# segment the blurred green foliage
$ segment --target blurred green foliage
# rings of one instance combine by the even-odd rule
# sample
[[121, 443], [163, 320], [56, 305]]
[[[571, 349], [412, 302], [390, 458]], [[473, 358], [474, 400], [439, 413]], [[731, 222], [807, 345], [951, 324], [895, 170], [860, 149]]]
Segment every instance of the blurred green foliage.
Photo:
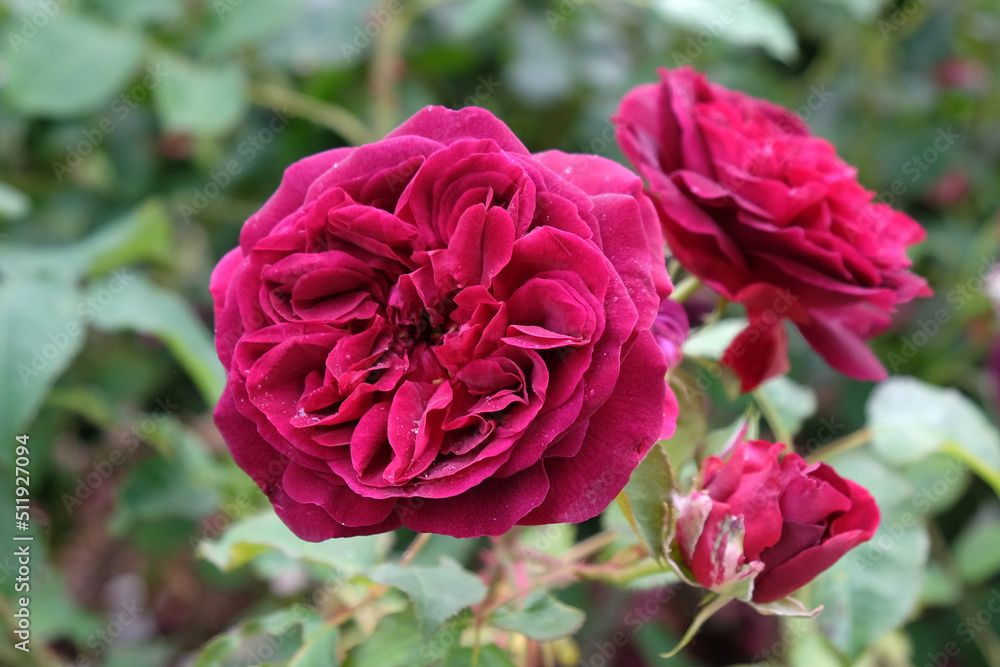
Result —
[[[837, 376], [801, 344], [792, 352], [794, 380], [770, 385], [755, 397], [775, 435], [799, 433], [795, 442], [812, 452], [871, 422], [875, 444], [835, 458], [841, 471], [871, 486], [882, 506], [893, 547], [866, 572], [856, 571], [876, 553], [859, 551], [806, 594], [835, 603], [818, 620], [828, 640], [799, 641], [809, 620], [757, 626], [738, 614], [712, 621], [676, 664], [730, 664], [761, 656], [802, 664], [924, 664], [943, 654], [963, 665], [1000, 665], [1000, 615], [985, 614], [1000, 582], [1000, 505], [989, 484], [973, 479], [965, 465], [996, 486], [998, 390], [986, 363], [998, 331], [987, 278], [996, 261], [1000, 170], [1000, 13], [995, 0], [468, 0], [3, 0], [0, 14], [0, 517], [13, 514], [14, 435], [31, 435], [33, 653], [29, 656], [0, 641], [2, 664], [174, 665], [201, 652], [197, 665], [254, 664], [326, 665], [347, 651], [347, 665], [470, 664], [472, 650], [456, 645], [471, 620], [453, 611], [482, 598], [478, 580], [459, 569], [473, 564], [482, 543], [434, 538], [414, 575], [393, 563], [411, 535], [303, 547], [266, 513], [263, 496], [229, 458], [209, 416], [225, 379], [213, 352], [208, 281], [214, 263], [236, 243], [241, 225], [275, 189], [287, 164], [317, 151], [376, 139], [426, 104], [485, 106], [509, 124], [530, 149], [596, 153], [621, 161], [608, 118], [630, 86], [654, 80], [657, 67], [690, 64], [720, 83], [794, 108], [858, 170], [863, 184], [925, 224], [929, 240], [914, 250], [917, 271], [929, 278], [937, 296], [907, 307], [875, 347], [891, 372], [958, 389], [949, 393], [914, 383], [869, 397], [872, 386]], [[580, 585], [496, 610], [494, 625], [545, 641], [575, 633], [580, 606], [588, 617], [575, 639], [547, 643], [548, 656], [565, 664], [653, 665], [676, 641], [694, 611], [681, 593], [647, 613], [646, 594]], [[374, 580], [396, 587], [380, 606], [380, 625], [359, 613], [346, 630], [325, 624], [341, 605], [359, 605]], [[716, 382], [709, 422], [687, 424], [692, 453], [708, 429], [721, 429], [739, 416], [749, 399], [730, 401]], [[3, 625], [10, 626], [15, 582], [7, 545], [0, 550]], [[507, 653], [489, 645], [477, 654], [480, 665], [510, 665]], [[541, 533], [541, 544], [570, 548], [573, 532]], [[451, 605], [425, 594], [446, 581], [453, 587]], [[961, 423], [938, 439], [938, 418]], [[507, 645], [512, 655], [528, 656], [529, 642]], [[11, 544], [5, 518], [0, 543]]]

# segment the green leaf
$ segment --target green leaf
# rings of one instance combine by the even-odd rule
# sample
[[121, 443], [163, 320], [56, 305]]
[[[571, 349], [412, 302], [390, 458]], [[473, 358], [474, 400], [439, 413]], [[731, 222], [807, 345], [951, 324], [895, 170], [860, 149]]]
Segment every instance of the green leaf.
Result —
[[748, 320], [744, 318], [730, 318], [717, 321], [699, 328], [685, 342], [683, 348], [684, 356], [700, 357], [706, 359], [717, 360], [721, 359], [723, 353], [739, 333], [748, 326]]
[[436, 565], [442, 556], [447, 556], [459, 562], [463, 562], [475, 552], [484, 547], [485, 540], [478, 538], [457, 538], [445, 535], [433, 534], [412, 561], [413, 565]]
[[444, 659], [459, 646], [464, 632], [469, 628], [475, 619], [475, 615], [472, 610], [467, 608], [451, 617], [435, 632], [430, 635], [424, 634], [425, 639], [419, 653], [420, 659], [413, 665], [432, 665], [439, 667]]
[[474, 37], [494, 24], [511, 10], [512, 0], [471, 0], [464, 2], [446, 5], [438, 10], [446, 26], [447, 31], [457, 40], [466, 40]]
[[161, 266], [170, 266], [173, 258], [174, 242], [173, 231], [169, 215], [162, 200], [155, 198], [147, 201], [129, 213], [116, 219], [76, 245], [74, 251], [89, 277], [100, 276], [116, 268], [142, 262], [151, 262]]
[[850, 12], [857, 20], [868, 23], [872, 22], [879, 17], [880, 14], [887, 5], [891, 3], [891, 0], [826, 0], [826, 2], [842, 6]]
[[298, 11], [299, 0], [277, 3], [270, 0], [241, 0], [237, 2], [215, 2], [213, 6], [215, 16], [207, 31], [204, 46], [204, 54], [211, 57], [222, 54], [242, 45], [258, 42], [263, 38], [277, 31], [293, 19]]
[[530, 639], [538, 641], [551, 641], [574, 634], [582, 625], [585, 619], [584, 612], [561, 602], [546, 591], [536, 590], [528, 595], [522, 608], [518, 609], [512, 604], [500, 608], [490, 616], [489, 623], [497, 628], [521, 633]]
[[899, 508], [915, 507], [912, 502], [914, 494], [914, 487], [907, 479], [872, 456], [870, 452], [863, 450], [854, 450], [839, 455], [828, 461], [840, 475], [855, 482], [869, 490], [884, 515], [894, 515]]
[[778, 377], [762, 384], [753, 393], [755, 398], [764, 416], [778, 440], [791, 445], [795, 435], [799, 433], [804, 422], [815, 414], [817, 407], [817, 398], [814, 390], [784, 377]]
[[760, 0], [653, 0], [653, 9], [669, 22], [678, 24], [695, 33], [704, 34], [713, 39], [718, 38], [738, 46], [760, 46], [776, 59], [789, 63], [798, 56], [797, 37], [782, 13], [776, 7]]
[[147, 459], [130, 470], [127, 481], [121, 486], [111, 525], [112, 530], [119, 535], [124, 534], [140, 522], [179, 518], [198, 520], [215, 512], [221, 501], [219, 490], [219, 465], [214, 462], [203, 442], [175, 418], [162, 412], [139, 420], [130, 431], [130, 443], [137, 444], [139, 436], [157, 445], [163, 455]]
[[170, 55], [157, 59], [157, 66], [164, 74], [163, 81], [154, 93], [156, 108], [167, 130], [182, 133], [186, 132], [198, 135], [218, 135], [233, 129], [246, 113], [245, 84], [242, 70], [235, 64], [211, 66], [190, 62], [178, 56]]
[[708, 423], [703, 392], [699, 390], [689, 375], [679, 370], [675, 370], [670, 379], [670, 387], [677, 397], [679, 408], [676, 430], [669, 439], [660, 442], [672, 467], [678, 469], [694, 457], [698, 445], [708, 434]]
[[406, 611], [388, 616], [380, 621], [374, 633], [363, 643], [352, 649], [347, 663], [354, 667], [406, 667], [424, 664], [420, 659], [420, 652], [424, 642], [424, 637], [418, 627], [412, 610], [408, 607]]
[[505, 651], [498, 646], [492, 644], [481, 647], [477, 650], [467, 647], [460, 647], [450, 652], [444, 662], [443, 667], [468, 667], [473, 664], [479, 667], [516, 667], [514, 663]]
[[898, 465], [915, 463], [938, 451], [958, 459], [968, 466], [1000, 495], [1000, 434], [972, 401], [953, 388], [942, 388], [927, 384], [914, 378], [894, 377], [879, 384], [870, 397], [866, 408], [874, 449], [888, 462]]
[[337, 664], [335, 653], [339, 634], [337, 626], [325, 626], [313, 635], [305, 637], [303, 645], [295, 654], [291, 660], [287, 663], [286, 667], [331, 667]]
[[[247, 648], [269, 646], [271, 655], [286, 644], [286, 636], [293, 633], [301, 637], [319, 637], [325, 633], [323, 620], [315, 611], [299, 604], [278, 610], [266, 615], [246, 620], [228, 632], [218, 636], [205, 645], [196, 657], [192, 667], [217, 667], [228, 664], [230, 661], [242, 659], [242, 664], [260, 664], [260, 659], [253, 655], [262, 655], [263, 651], [250, 652]], [[264, 644], [261, 640], [269, 636], [275, 639]], [[247, 662], [247, 653], [251, 655], [251, 662]], [[333, 665], [332, 661], [318, 664]], [[307, 663], [295, 667], [305, 667]]]
[[912, 488], [918, 490], [911, 501], [915, 510], [926, 515], [938, 515], [950, 508], [963, 497], [972, 480], [972, 474], [969, 468], [958, 459], [942, 453], [932, 455], [904, 469], [902, 473]]
[[524, 527], [519, 537], [520, 544], [527, 548], [541, 552], [554, 557], [560, 557], [575, 544], [578, 530], [576, 524], [563, 523]]
[[424, 635], [430, 635], [450, 617], [465, 608], [478, 603], [486, 596], [487, 589], [478, 576], [465, 570], [453, 560], [444, 557], [437, 566], [412, 566], [404, 567], [395, 563], [386, 563], [371, 571], [368, 576], [373, 581], [398, 588], [406, 593], [412, 601]]
[[[129, 279], [113, 298], [96, 312], [93, 326], [106, 331], [131, 330], [156, 336], [161, 339], [189, 374], [208, 404], [213, 406], [221, 394], [225, 383], [225, 375], [217, 356], [211, 335], [186, 300], [176, 293], [161, 287], [141, 276]], [[90, 298], [97, 299], [105, 292], [114, 293], [114, 279], [95, 283], [89, 290]]]
[[[118, 642], [111, 645], [104, 663], [104, 667], [134, 667], [138, 665], [168, 665], [176, 649], [165, 641], [148, 640], [138, 644], [129, 644]], [[88, 664], [82, 660], [77, 660], [78, 664]]]
[[94, 112], [108, 104], [114, 94], [124, 88], [139, 67], [144, 46], [141, 35], [132, 31], [108, 27], [82, 16], [63, 11], [58, 13], [30, 39], [25, 39], [18, 33], [9, 33], [17, 38], [5, 39], [4, 58], [8, 66], [8, 78], [5, 85], [6, 99], [17, 109], [27, 114], [64, 117]]
[[119, 267], [142, 262], [152, 262], [162, 266], [169, 266], [172, 260], [174, 245], [171, 222], [161, 199], [152, 198], [133, 210], [113, 220], [78, 242], [65, 246], [29, 246], [10, 244], [0, 245], [0, 264], [5, 272], [12, 274], [28, 274], [53, 279], [59, 279], [75, 284], [83, 278], [99, 276]]
[[145, 24], [174, 22], [184, 18], [184, 6], [181, 0], [129, 0], [129, 2], [121, 2], [117, 0], [97, 0], [103, 10], [117, 22], [131, 24]]
[[984, 582], [1000, 570], [1000, 518], [993, 517], [989, 520], [976, 521], [959, 535], [953, 549], [953, 553], [956, 567], [963, 581], [972, 585]]
[[29, 197], [19, 190], [5, 183], [0, 182], [0, 219], [6, 220], [22, 218], [30, 212], [31, 206], [31, 201]]
[[634, 527], [654, 558], [664, 561], [668, 526], [668, 511], [673, 485], [672, 473], [669, 462], [661, 446], [656, 443], [633, 473], [623, 492], [624, 501], [628, 506], [621, 509], [634, 523]]
[[343, 575], [354, 575], [365, 571], [384, 556], [389, 546], [386, 536], [375, 535], [336, 539], [321, 543], [307, 542], [295, 536], [272, 511], [237, 520], [216, 541], [200, 543], [199, 553], [222, 570], [227, 571], [241, 566], [260, 554], [270, 551], [277, 551], [292, 559], [302, 559], [328, 566]]
[[938, 562], [930, 561], [926, 570], [924, 583], [921, 590], [920, 599], [921, 606], [953, 607], [961, 600], [963, 593], [963, 587], [959, 577], [952, 572], [951, 568], [946, 569]]
[[819, 626], [839, 651], [852, 660], [864, 653], [868, 646], [904, 623], [917, 603], [929, 549], [929, 539], [926, 529], [922, 524], [908, 525], [896, 516], [885, 516], [873, 540], [853, 550], [815, 580], [810, 589], [809, 603], [823, 605], [824, 609], [817, 619]]
[[[79, 319], [80, 296], [73, 285], [63, 281], [39, 279], [5, 271], [0, 275], [0, 437], [4, 443], [12, 443], [15, 435], [30, 423], [57, 378], [63, 373], [83, 346], [86, 335], [85, 325]], [[14, 447], [4, 446], [0, 448], [0, 462], [10, 462]]]
[[[798, 638], [793, 641], [772, 647], [772, 651], [776, 653], [778, 648], [787, 650], [789, 657], [788, 664], [797, 666], [820, 667], [843, 667], [842, 660], [831, 647], [823, 635], [817, 632], [815, 626], [815, 620], [810, 618], [785, 619], [785, 636]], [[780, 650], [783, 655], [785, 650]]]

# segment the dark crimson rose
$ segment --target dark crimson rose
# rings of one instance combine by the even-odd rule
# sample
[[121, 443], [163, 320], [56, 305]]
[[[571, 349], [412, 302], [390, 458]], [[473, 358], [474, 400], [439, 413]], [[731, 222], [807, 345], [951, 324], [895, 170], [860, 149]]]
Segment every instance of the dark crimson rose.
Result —
[[689, 67], [672, 71], [660, 69], [661, 83], [638, 86], [624, 97], [615, 119], [620, 147], [649, 183], [670, 250], [682, 265], [726, 298], [744, 305], [751, 323], [729, 346], [722, 360], [739, 374], [745, 392], [788, 369], [787, 342], [783, 319], [791, 320], [810, 344], [833, 368], [858, 379], [878, 380], [887, 376], [883, 366], [863, 342], [885, 330], [897, 305], [931, 293], [924, 280], [908, 271], [907, 247], [922, 240], [926, 234], [914, 220], [884, 204], [872, 202], [873, 194], [857, 183], [856, 170], [844, 163], [828, 142], [812, 135], [800, 117], [778, 106], [711, 84]]
[[378, 143], [317, 154], [291, 166], [270, 201], [244, 225], [239, 246], [221, 260], [212, 277], [218, 355], [230, 375], [214, 417], [237, 462], [268, 495], [281, 519], [306, 540], [377, 533], [401, 527], [465, 537], [503, 534], [514, 525], [586, 520], [612, 502], [661, 431], [664, 416], [666, 364], [650, 330], [661, 301], [672, 288], [663, 262], [663, 241], [655, 212], [636, 175], [604, 158], [553, 152], [531, 155], [504, 124], [483, 109], [426, 108]]
[[781, 599], [808, 583], [854, 547], [872, 538], [881, 516], [872, 496], [862, 487], [839, 476], [831, 467], [823, 463], [809, 464], [793, 452], [778, 460], [786, 446], [760, 440], [738, 443], [726, 461], [710, 456], [702, 462], [695, 491], [687, 496], [674, 498], [679, 512], [675, 541], [679, 558], [701, 586], [716, 590], [746, 577], [753, 577], [752, 601], [763, 604]]

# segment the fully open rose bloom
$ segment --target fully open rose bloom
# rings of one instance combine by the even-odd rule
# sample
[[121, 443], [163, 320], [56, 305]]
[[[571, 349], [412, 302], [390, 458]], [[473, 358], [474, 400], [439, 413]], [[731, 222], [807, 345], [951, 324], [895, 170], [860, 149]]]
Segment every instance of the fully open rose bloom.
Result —
[[465, 537], [502, 534], [514, 525], [584, 520], [598, 514], [613, 500], [659, 434], [664, 420], [666, 362], [650, 331], [662, 298], [670, 292], [657, 216], [637, 177], [607, 159], [554, 152], [531, 155], [504, 124], [483, 109], [426, 108], [378, 143], [317, 154], [289, 167], [278, 191], [243, 227], [239, 246], [221, 260], [212, 277], [218, 353], [230, 376], [214, 417], [235, 458], [267, 494], [287, 526], [306, 540], [376, 533], [400, 527]]
[[745, 577], [753, 577], [752, 601], [763, 604], [778, 600], [803, 587], [852, 548], [872, 538], [881, 517], [877, 506], [867, 489], [841, 477], [825, 463], [809, 464], [793, 452], [780, 457], [786, 446], [757, 440], [738, 443], [726, 461], [714, 456], [703, 460], [694, 492], [674, 498], [678, 515], [675, 541], [679, 560], [701, 586], [719, 590]]
[[783, 108], [713, 84], [689, 68], [660, 71], [661, 83], [638, 86], [625, 96], [615, 119], [619, 144], [649, 183], [670, 249], [683, 266], [723, 296], [745, 306], [751, 323], [727, 349], [722, 361], [739, 374], [745, 392], [788, 369], [787, 338], [782, 320], [790, 319], [814, 349], [833, 367], [857, 379], [879, 380], [887, 373], [863, 341], [886, 330], [896, 306], [930, 292], [923, 279], [909, 272], [905, 248], [924, 239], [924, 230], [912, 219], [879, 202], [856, 181], [856, 170], [844, 163], [829, 143], [813, 135], [799, 117]]

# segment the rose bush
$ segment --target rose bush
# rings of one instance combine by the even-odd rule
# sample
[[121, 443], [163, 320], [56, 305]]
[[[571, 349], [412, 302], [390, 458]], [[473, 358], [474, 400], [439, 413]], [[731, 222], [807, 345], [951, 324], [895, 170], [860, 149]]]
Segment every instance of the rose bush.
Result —
[[867, 489], [841, 477], [825, 463], [810, 464], [793, 452], [780, 457], [786, 446], [759, 440], [738, 443], [726, 461], [714, 456], [706, 458], [701, 465], [693, 493], [674, 498], [678, 512], [675, 554], [676, 558], [701, 586], [715, 590], [753, 576], [752, 601], [763, 604], [781, 599], [808, 583], [852, 548], [870, 539], [878, 527], [881, 513]]
[[812, 135], [800, 117], [780, 107], [710, 83], [689, 68], [660, 71], [661, 83], [635, 87], [623, 100], [614, 120], [621, 148], [649, 183], [670, 249], [683, 266], [723, 296], [746, 307], [750, 324], [728, 347], [722, 361], [737, 372], [745, 392], [788, 369], [787, 342], [783, 319], [792, 321], [812, 347], [834, 368], [857, 379], [878, 380], [886, 376], [884, 367], [863, 342], [885, 330], [897, 305], [931, 293], [924, 280], [908, 271], [907, 247], [925, 238], [923, 228], [907, 216], [879, 202], [857, 182], [856, 171], [841, 160], [828, 142]]
[[[212, 275], [217, 347], [229, 379], [214, 417], [237, 462], [268, 495], [281, 519], [299, 536], [310, 541], [408, 528], [465, 537], [502, 534], [514, 525], [585, 520], [598, 514], [614, 499], [661, 430], [666, 402], [665, 360], [650, 330], [660, 303], [672, 288], [664, 266], [662, 236], [653, 207], [635, 174], [603, 158], [553, 152], [531, 155], [504, 124], [483, 109], [448, 110], [429, 106], [378, 143], [317, 154], [289, 167], [276, 194], [243, 226], [239, 246], [222, 259]], [[669, 433], [676, 414], [667, 415]]]

